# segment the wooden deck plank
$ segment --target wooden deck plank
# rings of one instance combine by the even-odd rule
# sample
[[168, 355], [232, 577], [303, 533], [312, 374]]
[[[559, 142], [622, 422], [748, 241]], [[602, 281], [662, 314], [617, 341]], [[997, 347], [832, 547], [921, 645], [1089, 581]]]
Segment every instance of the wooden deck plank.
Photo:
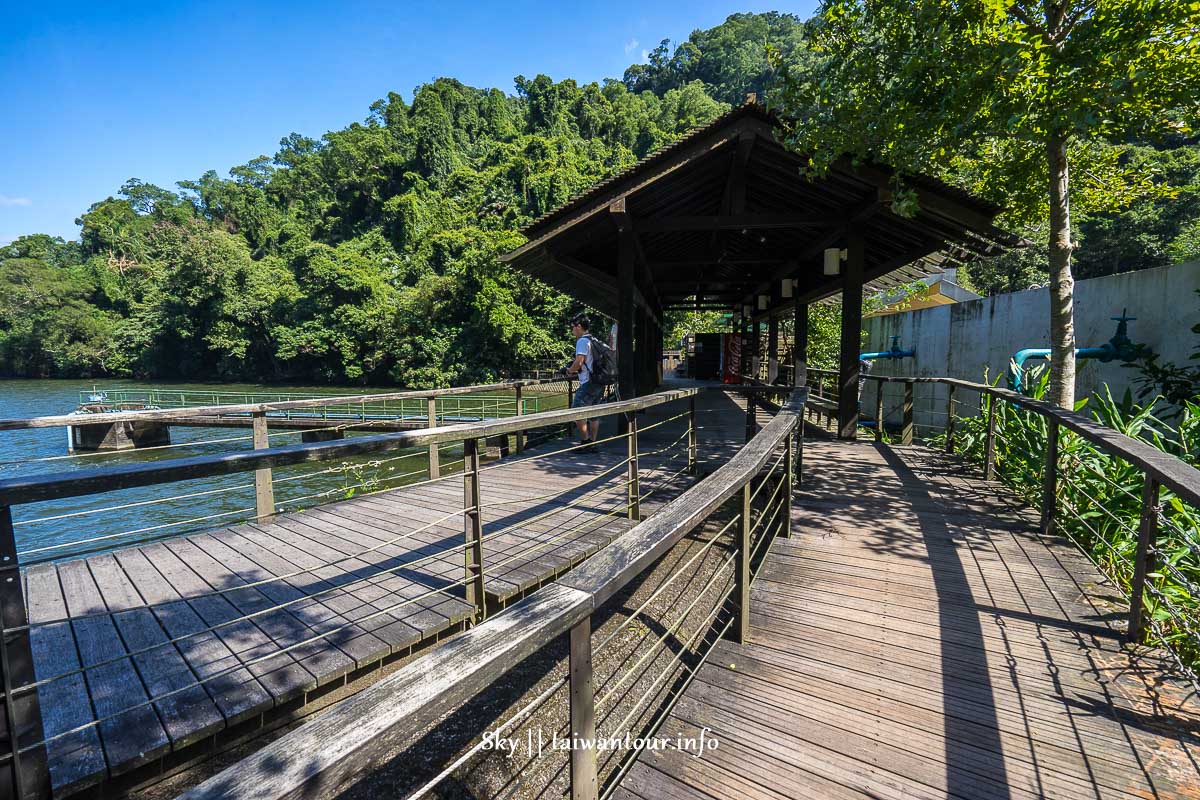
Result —
[[153, 707], [144, 703], [150, 699], [145, 686], [134, 665], [128, 658], [111, 661], [127, 651], [110, 616], [83, 616], [104, 613], [107, 609], [84, 561], [67, 561], [57, 566], [67, 610], [72, 617], [81, 616], [71, 622], [86, 678], [110, 770], [127, 769], [145, 763], [170, 750], [170, 740]]
[[[275, 641], [280, 648], [289, 648], [312, 674], [318, 686], [343, 675], [354, 668], [354, 660], [336, 646], [313, 638], [320, 635], [302, 613], [296, 613], [290, 603], [305, 597], [303, 593], [283, 581], [270, 581], [248, 589], [242, 597], [243, 611], [264, 612], [259, 618], [260, 625]], [[202, 551], [226, 570], [226, 580], [249, 584], [275, 577], [215, 535], [201, 534], [187, 539], [189, 545]], [[277, 606], [285, 606], [272, 611]]]
[[1123, 603], [1083, 555], [1037, 530], [1037, 515], [934, 451], [815, 439], [806, 442], [804, 485], [795, 493], [792, 537], [774, 541], [752, 585], [750, 634], [744, 644], [720, 641], [663, 723], [662, 733], [711, 728], [721, 747], [701, 760], [678, 754], [642, 753], [621, 783], [634, 794], [709, 798], [834, 796], [840, 791], [877, 798], [1200, 797], [1200, 704], [1160, 669], [1161, 659], [1132, 656], [1120, 643]]
[[264, 616], [235, 622], [264, 606], [261, 596], [247, 598], [247, 591], [227, 591], [244, 584], [187, 539], [162, 542], [159, 548], [145, 548], [149, 558], [181, 591], [209, 626], [219, 625], [227, 644], [239, 643], [235, 651], [249, 666], [252, 673], [272, 695], [276, 704], [287, 701], [316, 684], [315, 678], [296, 654], [289, 652], [274, 655], [280, 648]]
[[[289, 526], [289, 521], [280, 520], [270, 526], [268, 531], [259, 531], [262, 537], [254, 533], [246, 534], [265, 546], [272, 541], [271, 548], [298, 568], [312, 570], [309, 574], [321, 582], [308, 584], [315, 590], [325, 592], [321, 597], [322, 604], [335, 612], [340, 619], [354, 621], [357, 628], [369, 632], [385, 645], [389, 653], [421, 638], [421, 632], [388, 613], [373, 617], [378, 610], [376, 603], [387, 596], [387, 590], [370, 582], [370, 573], [365, 566], [354, 572], [348, 571], [346, 554], [325, 546], [294, 531]], [[363, 657], [356, 653], [360, 666], [364, 665]], [[258, 527], [251, 525], [245, 527], [252, 531]]]
[[383, 540], [368, 536], [359, 536], [349, 525], [315, 514], [308, 514], [282, 522], [295, 537], [296, 545], [327, 557], [342, 570], [347, 589], [358, 609], [344, 612], [357, 617], [375, 613], [380, 607], [388, 609], [386, 616], [376, 617], [381, 628], [390, 627], [389, 636], [394, 637], [396, 646], [404, 646], [412, 642], [403, 640], [406, 627], [416, 637], [441, 629], [469, 613], [464, 601], [447, 598], [443, 595], [433, 595], [416, 604], [401, 607], [399, 600], [419, 596], [426, 589], [425, 585], [405, 576], [410, 574], [401, 567], [410, 560], [399, 545], [385, 545]]
[[87, 560], [90, 571], [125, 645], [131, 652], [146, 651], [131, 657], [150, 697], [155, 699], [154, 706], [174, 747], [186, 746], [224, 727], [224, 719], [203, 687], [198, 684], [197, 678], [166, 634], [112, 554], [103, 554]]
[[202, 632], [209, 627], [190, 605], [181, 599], [179, 595], [149, 561], [143, 549], [131, 548], [114, 554], [155, 614], [169, 637], [180, 640], [176, 645], [193, 671], [201, 680], [229, 725], [236, 724], [255, 712], [257, 708], [270, 704], [270, 695], [247, 669], [239, 666], [241, 662], [217, 632]]
[[76, 672], [81, 666], [57, 571], [53, 565], [38, 565], [25, 570], [27, 607], [30, 623], [36, 625], [30, 631], [37, 681], [50, 681], [37, 689], [42, 712], [44, 735], [48, 738], [47, 751], [52, 789], [65, 793], [81, 789], [97, 781], [105, 774], [106, 763], [97, 727], [91, 726], [72, 733], [65, 733], [93, 722], [95, 717], [84, 676]]

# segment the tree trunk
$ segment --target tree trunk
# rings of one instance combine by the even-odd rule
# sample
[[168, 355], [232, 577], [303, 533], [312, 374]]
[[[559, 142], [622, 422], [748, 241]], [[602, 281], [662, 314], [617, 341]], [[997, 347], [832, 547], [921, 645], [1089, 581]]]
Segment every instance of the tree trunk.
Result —
[[1071, 268], [1072, 249], [1069, 204], [1069, 170], [1066, 136], [1052, 134], [1047, 143], [1047, 153], [1050, 178], [1050, 233], [1049, 240], [1051, 357], [1050, 361], [1049, 400], [1063, 408], [1072, 409], [1074, 405], [1075, 385], [1075, 337], [1073, 315], [1073, 290], [1074, 284]]

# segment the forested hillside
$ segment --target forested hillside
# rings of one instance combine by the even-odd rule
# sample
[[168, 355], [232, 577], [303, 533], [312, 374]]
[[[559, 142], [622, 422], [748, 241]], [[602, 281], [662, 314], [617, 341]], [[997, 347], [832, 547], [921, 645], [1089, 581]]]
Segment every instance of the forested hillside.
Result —
[[[420, 387], [481, 381], [563, 352], [569, 299], [503, 268], [495, 257], [523, 242], [516, 229], [585, 187], [723, 112], [751, 91], [770, 94], [769, 46], [800, 70], [810, 57], [801, 20], [774, 14], [737, 15], [673, 48], [665, 42], [643, 63], [602, 84], [517, 76], [514, 95], [442, 78], [417, 88], [410, 102], [394, 93], [372, 105], [365, 120], [316, 139], [292, 133], [273, 156], [259, 156], [221, 176], [214, 170], [169, 190], [133, 179], [81, 214], [79, 242], [30, 235], [0, 249], [0, 374], [15, 376], [119, 376], [391, 384]], [[1178, 186], [1175, 198], [1142, 202], [1121, 212], [1081, 220], [1081, 269], [1099, 273], [1153, 266], [1200, 255], [1200, 147], [1179, 141], [1174, 149], [1139, 148], [1120, 157], [1145, 159], [1156, 180]], [[972, 272], [972, 280], [983, 290], [1022, 288], [1046, 273], [1035, 248]]]

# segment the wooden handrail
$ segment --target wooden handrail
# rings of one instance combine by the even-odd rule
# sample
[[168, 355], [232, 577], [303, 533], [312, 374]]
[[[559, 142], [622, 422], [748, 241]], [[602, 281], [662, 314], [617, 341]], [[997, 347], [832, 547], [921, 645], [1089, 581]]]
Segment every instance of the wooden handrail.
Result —
[[0, 431], [63, 426], [76, 426], [131, 421], [142, 421], [185, 416], [205, 416], [217, 414], [251, 414], [335, 405], [345, 405], [399, 400], [436, 398], [484, 392], [503, 391], [520, 387], [571, 380], [565, 377], [554, 377], [501, 382], [483, 385], [362, 395], [337, 396], [259, 403], [188, 407], [102, 413], [94, 415], [71, 414], [46, 416], [23, 419], [0, 419]]
[[[918, 383], [942, 384], [998, 398], [1041, 415], [1076, 433], [1108, 454], [1121, 458], [1150, 474], [1163, 486], [1168, 488], [1190, 504], [1200, 506], [1200, 471], [1177, 458], [1161, 451], [1144, 441], [1126, 435], [1077, 412], [1061, 408], [1045, 401], [1028, 397], [1009, 389], [956, 378], [925, 376], [887, 376], [866, 374], [862, 378], [883, 383], [913, 384]], [[811, 374], [837, 375], [837, 371], [809, 368]]]
[[562, 579], [538, 591], [428, 655], [418, 658], [345, 702], [329, 710], [182, 795], [180, 800], [274, 800], [330, 797], [338, 794], [365, 772], [382, 764], [405, 737], [421, 730], [478, 693], [552, 639], [587, 622], [590, 614], [634, 579], [752, 479], [796, 430], [807, 394], [803, 389], [793, 392], [777, 416], [723, 466], [621, 536]]
[[689, 388], [662, 392], [629, 400], [575, 409], [571, 408], [488, 421], [441, 426], [418, 430], [364, 436], [338, 441], [301, 444], [223, 454], [174, 459], [168, 461], [104, 467], [70, 472], [42, 474], [0, 480], [0, 507], [93, 494], [128, 488], [153, 485], [302, 463], [376, 454], [407, 448], [502, 435], [586, 419], [637, 411], [695, 395], [699, 389]]

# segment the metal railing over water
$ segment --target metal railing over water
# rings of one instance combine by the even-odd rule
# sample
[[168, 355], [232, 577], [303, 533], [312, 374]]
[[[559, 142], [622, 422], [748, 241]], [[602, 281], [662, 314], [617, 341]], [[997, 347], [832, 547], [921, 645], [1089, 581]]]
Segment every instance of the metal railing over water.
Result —
[[[234, 676], [255, 674], [269, 662], [305, 657], [319, 643], [335, 651], [347, 634], [361, 635], [373, 620], [386, 621], [430, 598], [456, 598], [467, 605], [467, 619], [483, 630], [489, 609], [485, 578], [552, 546], [588, 526], [593, 529], [616, 517], [639, 521], [643, 501], [679, 476], [696, 472], [697, 460], [696, 389], [685, 389], [579, 410], [567, 409], [464, 425], [442, 425], [423, 430], [354, 437], [343, 441], [305, 444], [0, 480], [0, 573], [0, 663], [3, 667], [4, 709], [10, 732], [9, 752], [0, 754], [0, 776], [19, 798], [42, 797], [49, 791], [48, 766], [58, 751], [78, 748], [82, 734], [126, 730], [140, 712], [151, 710], [167, 724], [190, 725], [195, 712], [183, 700], [202, 701], [213, 685]], [[44, 646], [71, 624], [141, 613], [160, 617], [188, 599], [187, 594], [114, 608], [45, 615], [30, 621], [14, 534], [12, 506], [254, 472], [257, 504], [253, 517], [268, 524], [278, 512], [268, 494], [273, 468], [362, 457], [380, 459], [414, 448], [428, 448], [431, 455], [424, 483], [434, 484], [458, 477], [462, 503], [428, 519], [402, 520], [389, 538], [353, 545], [347, 541], [336, 556], [313, 559], [265, 550], [255, 558], [274, 573], [266, 577], [244, 577], [229, 586], [213, 586], [202, 595], [229, 603], [229, 613], [143, 642], [83, 656], [82, 663], [35, 678], [32, 640], [41, 635]], [[624, 421], [624, 430], [608, 440], [626, 442], [626, 457], [587, 477], [611, 482], [553, 503], [553, 508], [485, 533], [483, 523], [493, 509], [550, 500], [563, 494], [534, 487], [527, 493], [484, 502], [481, 490], [487, 472], [571, 454], [576, 446], [483, 465], [486, 441], [513, 435], [519, 442], [540, 431], [557, 431], [581, 419], [614, 416]], [[351, 618], [332, 613], [314, 621], [299, 612], [330, 597], [354, 575], [375, 582], [428, 569], [434, 572], [416, 591], [384, 597], [369, 613]], [[53, 687], [69, 686], [123, 664], [134, 680], [93, 713], [88, 703], [43, 716], [38, 699]], [[295, 640], [278, 641], [247, 656], [225, 641], [226, 634], [242, 636], [279, 614], [301, 629]], [[589, 512], [589, 518], [519, 546], [509, 545], [489, 561], [484, 551], [552, 514], [572, 510]], [[162, 658], [192, 677], [161, 692], [141, 692], [130, 663], [151, 663]], [[269, 698], [276, 705], [391, 654], [386, 648], [376, 653], [353, 652], [345, 667]], [[775, 518], [790, 493], [779, 489], [780, 475], [791, 475], [791, 458], [779, 458], [771, 471], [777, 486], [770, 492], [745, 492], [747, 502], [774, 502]], [[229, 666], [219, 669], [189, 661], [190, 646], [203, 640], [228, 648]], [[420, 534], [461, 521], [461, 543], [430, 550]], [[638, 439], [650, 429], [675, 422], [684, 428], [663, 447], [647, 448]], [[686, 403], [688, 407], [652, 425], [639, 426], [637, 412], [671, 403]], [[435, 453], [451, 443], [462, 447], [461, 471], [441, 474]], [[231, 725], [215, 712], [214, 721], [188, 737], [208, 736]], [[175, 749], [165, 738], [157, 750], [148, 747], [139, 757], [148, 760]], [[745, 575], [745, 548], [734, 563], [735, 575]], [[720, 502], [701, 494], [702, 507], [710, 512]], [[772, 524], [759, 514], [756, 532]], [[245, 603], [247, 591], [266, 600]], [[672, 503], [671, 508], [690, 517], [692, 511]], [[37, 425], [63, 424], [43, 418]], [[118, 539], [95, 544], [122, 545]]]
[[[84, 406], [103, 406], [117, 410], [134, 410], [138, 407], [189, 411], [203, 407], [203, 413], [191, 413], [186, 415], [213, 416], [247, 415], [253, 412], [231, 407], [267, 406], [266, 416], [290, 419], [428, 419], [428, 406], [425, 398], [414, 392], [388, 393], [355, 396], [296, 392], [237, 392], [201, 389], [117, 388], [79, 390], [79, 405]], [[456, 418], [470, 421], [534, 413], [540, 410], [541, 393], [535, 387], [558, 382], [553, 375], [535, 380], [494, 384], [490, 387], [470, 387], [477, 395], [448, 394], [445, 390], [436, 390], [436, 416], [443, 419]], [[522, 398], [507, 396], [508, 388], [517, 386], [530, 387]], [[295, 401], [315, 401], [319, 404], [290, 405]]]

